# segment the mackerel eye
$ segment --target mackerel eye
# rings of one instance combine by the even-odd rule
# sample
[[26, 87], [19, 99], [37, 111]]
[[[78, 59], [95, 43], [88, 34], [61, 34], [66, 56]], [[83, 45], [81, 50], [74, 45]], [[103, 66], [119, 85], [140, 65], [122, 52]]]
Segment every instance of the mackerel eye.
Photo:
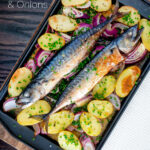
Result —
[[25, 92], [24, 95], [24, 97], [28, 98], [30, 95], [28, 92]]

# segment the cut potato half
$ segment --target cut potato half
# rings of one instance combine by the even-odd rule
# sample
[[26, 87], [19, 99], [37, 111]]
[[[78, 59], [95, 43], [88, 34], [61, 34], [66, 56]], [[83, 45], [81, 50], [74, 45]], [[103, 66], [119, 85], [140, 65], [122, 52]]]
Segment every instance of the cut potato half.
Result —
[[49, 113], [51, 109], [51, 108], [48, 102], [47, 102], [43, 100], [40, 100], [34, 103], [34, 104], [27, 108], [26, 108], [20, 112], [17, 116], [17, 121], [20, 125], [27, 126], [33, 125], [38, 123], [42, 121], [42, 120], [37, 118], [35, 119], [31, 117], [35, 115], [40, 115]]
[[113, 112], [113, 108], [114, 109], [112, 104], [108, 101], [92, 100], [94, 101], [91, 101], [88, 105], [88, 112], [89, 112], [95, 116], [96, 117], [102, 119], [109, 117]]
[[102, 126], [99, 120], [94, 116], [90, 113], [86, 112], [83, 112], [80, 117], [80, 123], [82, 128], [86, 133], [87, 134], [90, 136], [97, 136], [101, 133], [102, 127]]
[[49, 24], [53, 29], [57, 31], [64, 32], [75, 31], [73, 30], [77, 29], [78, 25], [76, 21], [76, 20], [73, 19], [64, 15], [53, 15], [55, 16], [51, 16], [49, 19]]
[[116, 88], [116, 94], [120, 97], [125, 97], [129, 94], [136, 82], [136, 81], [139, 77], [141, 73], [141, 71], [139, 67], [135, 66], [130, 66], [132, 67], [129, 67], [122, 72], [119, 77], [117, 81]]
[[68, 131], [63, 131], [59, 133], [58, 138], [58, 142], [61, 148], [65, 150], [81, 150], [82, 148], [79, 140], [76, 135]]
[[95, 86], [92, 93], [94, 98], [97, 99], [103, 99], [110, 95], [115, 89], [116, 84], [116, 80], [114, 76], [110, 75], [106, 75], [108, 76], [103, 77], [101, 81]]
[[61, 0], [62, 4], [65, 6], [79, 6], [84, 4], [90, 0]]
[[116, 20], [124, 24], [129, 26], [133, 26], [139, 22], [141, 17], [137, 9], [134, 8], [130, 6], [121, 6], [123, 7], [119, 8], [118, 12], [123, 13], [128, 13], [121, 18], [120, 18]]
[[92, 8], [98, 12], [108, 11], [111, 7], [112, 5], [112, 0], [91, 0], [91, 8]]
[[144, 26], [144, 31], [143, 31], [141, 36], [142, 40], [142, 42], [147, 50], [150, 51], [150, 21], [146, 19], [141, 19], [139, 25], [140, 28], [143, 28]]
[[43, 50], [51, 51], [54, 50], [58, 50], [62, 48], [65, 44], [65, 42], [64, 38], [63, 38], [60, 36], [56, 34], [50, 33], [46, 33], [44, 34], [38, 39], [38, 43]]
[[48, 133], [51, 134], [55, 134], [60, 132], [64, 130], [71, 124], [74, 119], [74, 115], [73, 113], [69, 111], [64, 110], [57, 113], [53, 113], [55, 114], [50, 115], [48, 126]]
[[11, 78], [8, 86], [8, 92], [11, 97], [15, 97], [20, 95], [21, 93], [31, 81], [33, 75], [32, 74], [31, 70], [27, 69], [29, 68], [23, 67], [18, 69], [17, 69]]

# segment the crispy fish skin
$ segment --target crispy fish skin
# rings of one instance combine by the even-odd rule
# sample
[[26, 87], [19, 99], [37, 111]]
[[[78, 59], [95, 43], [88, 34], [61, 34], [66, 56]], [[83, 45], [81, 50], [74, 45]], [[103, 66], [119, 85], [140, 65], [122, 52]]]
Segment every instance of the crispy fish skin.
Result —
[[[38, 100], [42, 98], [48, 94], [64, 76], [69, 73], [76, 67], [78, 66], [80, 62], [84, 60], [86, 56], [88, 56], [90, 50], [95, 44], [95, 43], [99, 38], [101, 34], [105, 29], [109, 23], [111, 23], [115, 18], [116, 20], [116, 15], [114, 15], [109, 19], [105, 21], [105, 22], [90, 30], [79, 36], [70, 43], [67, 45], [44, 67], [31, 82], [21, 94], [16, 101], [16, 103], [22, 105], [22, 109], [28, 107]], [[115, 13], [117, 13], [118, 3], [116, 9]]]
[[96, 55], [92, 61], [73, 79], [67, 87], [64, 92], [61, 96], [58, 102], [58, 103], [54, 109], [50, 114], [52, 114], [58, 111], [68, 105], [74, 103], [79, 100], [81, 99], [88, 94], [101, 79], [115, 66], [119, 63], [124, 60], [124, 58], [121, 54], [120, 51], [124, 51], [126, 47], [126, 49], [132, 49], [138, 41], [140, 37], [141, 33], [141, 31], [138, 32], [137, 29], [138, 29], [137, 25], [133, 27], [132, 27], [118, 38], [112, 41], [109, 45]]

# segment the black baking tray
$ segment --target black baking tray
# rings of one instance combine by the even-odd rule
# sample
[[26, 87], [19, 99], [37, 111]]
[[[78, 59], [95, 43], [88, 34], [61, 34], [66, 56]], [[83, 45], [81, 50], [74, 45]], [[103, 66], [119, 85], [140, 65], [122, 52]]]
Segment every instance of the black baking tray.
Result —
[[[8, 113], [4, 113], [2, 109], [2, 107], [0, 107], [0, 120], [3, 125], [11, 134], [13, 136], [17, 139], [21, 141], [32, 148], [38, 150], [47, 150], [51, 149], [55, 150], [59, 150], [62, 149], [58, 146], [57, 142], [47, 137], [48, 136], [38, 135], [35, 139], [34, 136], [34, 132], [30, 128], [19, 125]], [[2, 106], [2, 102], [3, 104], [5, 98], [8, 93], [7, 92], [8, 84], [11, 77], [17, 68], [21, 67], [29, 57], [30, 56], [38, 38], [44, 31], [47, 25], [47, 23], [48, 17], [56, 13], [59, 9], [61, 5], [61, 4], [60, 0], [51, 0], [51, 4], [44, 17], [34, 34], [27, 46], [23, 52], [23, 53], [19, 59], [4, 83], [1, 89], [0, 94], [0, 106]], [[146, 75], [150, 69], [150, 60], [147, 56], [146, 59], [142, 61], [141, 65], [140, 63], [142, 69], [142, 73], [138, 81], [138, 84], [134, 86], [134, 87], [130, 93], [124, 100], [121, 107], [120, 111], [118, 111], [110, 122], [105, 132], [104, 133], [100, 142], [97, 146], [97, 150], [101, 149], [101, 148], [113, 129], [116, 124], [121, 116], [125, 110], [125, 109], [136, 92]], [[121, 5], [130, 5], [138, 9], [141, 15], [146, 18], [149, 18], [150, 12], [150, 7], [148, 4], [141, 0], [120, 0]]]

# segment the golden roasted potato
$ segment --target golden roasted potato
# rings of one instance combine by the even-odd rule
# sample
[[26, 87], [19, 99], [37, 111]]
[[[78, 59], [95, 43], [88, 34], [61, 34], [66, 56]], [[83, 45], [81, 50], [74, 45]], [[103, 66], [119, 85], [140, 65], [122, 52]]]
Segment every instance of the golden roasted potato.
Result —
[[139, 22], [141, 17], [137, 9], [134, 8], [130, 6], [123, 6], [119, 8], [118, 12], [123, 13], [128, 13], [121, 18], [117, 19], [117, 21], [129, 26], [133, 26]]
[[26, 108], [20, 112], [17, 116], [17, 121], [20, 125], [27, 126], [33, 125], [38, 123], [43, 120], [39, 119], [30, 118], [35, 115], [39, 115], [46, 114], [50, 112], [51, 108], [48, 102], [47, 102], [43, 100], [40, 100], [34, 103], [34, 104], [27, 108]]
[[20, 95], [21, 93], [31, 81], [33, 75], [32, 74], [31, 70], [27, 69], [29, 68], [23, 67], [18, 69], [17, 69], [11, 78], [8, 86], [8, 92], [11, 97], [15, 97]]
[[113, 107], [112, 103], [111, 103], [108, 101], [92, 100], [94, 101], [91, 101], [88, 105], [88, 112], [92, 114], [96, 117], [102, 119], [106, 118], [112, 114], [113, 112], [114, 107]]
[[144, 27], [144, 31], [143, 31], [141, 36], [142, 40], [142, 42], [147, 50], [150, 51], [150, 21], [146, 19], [141, 19], [139, 23], [139, 27], [142, 28]]
[[58, 112], [51, 115], [50, 116], [48, 126], [48, 133], [51, 134], [55, 134], [60, 132], [64, 130], [71, 124], [74, 119], [74, 115], [73, 113], [69, 111], [64, 110], [59, 112]]
[[120, 97], [125, 97], [129, 94], [136, 82], [136, 81], [139, 77], [141, 73], [141, 71], [139, 67], [135, 66], [130, 66], [132, 67], [129, 67], [122, 72], [119, 77], [117, 81], [116, 88], [116, 94]]
[[112, 4], [112, 0], [91, 0], [91, 8], [92, 8], [97, 11], [100, 12], [107, 11], [111, 8]]
[[79, 6], [84, 4], [90, 0], [61, 0], [62, 4], [65, 6]]
[[56, 34], [52, 33], [47, 33], [43, 34], [38, 40], [38, 43], [42, 49], [47, 51], [58, 50], [62, 48], [65, 44], [65, 42], [64, 38], [63, 38], [60, 36]]
[[73, 19], [64, 15], [55, 15], [50, 17], [49, 18], [49, 24], [53, 29], [57, 31], [64, 32], [74, 31], [78, 26], [77, 22], [75, 22], [77, 21]]
[[80, 123], [82, 128], [86, 133], [87, 134], [90, 136], [97, 136], [101, 133], [102, 127], [102, 126], [99, 120], [90, 113], [86, 112], [83, 112], [80, 117]]
[[101, 81], [94, 87], [92, 94], [95, 99], [103, 99], [110, 95], [115, 89], [116, 84], [116, 80], [114, 76], [110, 75], [106, 75], [108, 76], [103, 77]]
[[81, 150], [82, 149], [81, 144], [79, 140], [76, 135], [68, 131], [63, 131], [59, 133], [58, 138], [58, 142], [61, 148], [65, 150]]

